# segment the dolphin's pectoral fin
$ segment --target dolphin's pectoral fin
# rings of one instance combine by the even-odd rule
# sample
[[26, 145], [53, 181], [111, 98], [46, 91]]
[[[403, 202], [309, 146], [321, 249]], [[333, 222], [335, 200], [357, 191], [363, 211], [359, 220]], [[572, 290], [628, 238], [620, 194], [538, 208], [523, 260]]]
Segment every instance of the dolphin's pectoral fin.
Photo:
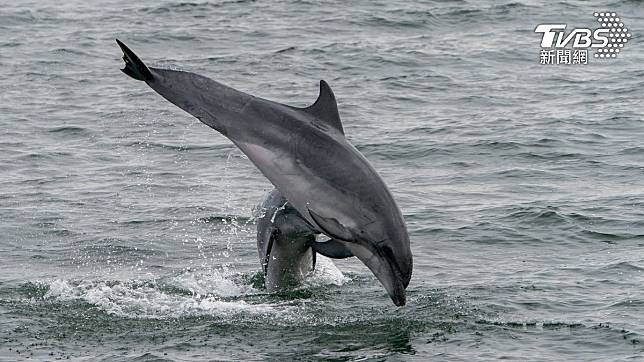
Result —
[[310, 216], [319, 227], [323, 233], [332, 238], [347, 241], [353, 241], [353, 233], [345, 227], [337, 220], [333, 218], [326, 218], [317, 214], [308, 208]]
[[153, 80], [154, 77], [146, 65], [140, 60], [136, 54], [132, 51], [124, 44], [120, 40], [116, 39], [117, 44], [119, 45], [123, 52], [123, 59], [125, 63], [125, 68], [121, 69], [124, 73], [133, 78], [138, 80], [147, 82]]
[[344, 136], [344, 131], [341, 122], [335, 97], [329, 85], [324, 80], [320, 80], [320, 93], [315, 103], [308, 107], [299, 109], [310, 114], [327, 125], [338, 131]]
[[266, 276], [268, 271], [268, 266], [270, 259], [270, 254], [272, 250], [273, 244], [276, 237], [279, 232], [278, 230], [273, 230], [270, 235], [268, 241], [265, 246], [264, 255], [264, 256], [263, 260], [261, 260], [263, 272], [264, 272], [264, 276]]
[[318, 253], [327, 257], [335, 259], [342, 259], [354, 256], [352, 252], [346, 247], [342, 241], [335, 239], [331, 239], [324, 242], [312, 242], [311, 246], [314, 252]]

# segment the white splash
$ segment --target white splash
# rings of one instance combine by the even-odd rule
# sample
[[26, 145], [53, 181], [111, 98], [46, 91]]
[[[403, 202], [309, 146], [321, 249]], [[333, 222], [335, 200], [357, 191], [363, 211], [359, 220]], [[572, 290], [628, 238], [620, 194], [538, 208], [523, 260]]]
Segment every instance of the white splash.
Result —
[[[190, 316], [210, 316], [231, 317], [241, 314], [248, 316], [268, 315], [289, 313], [294, 307], [284, 303], [251, 303], [241, 300], [224, 300], [221, 296], [237, 296], [251, 293], [253, 289], [248, 286], [240, 286], [225, 278], [214, 281], [210, 284], [203, 284], [201, 277], [193, 274], [174, 278], [172, 283], [177, 282], [177, 285], [167, 284], [161, 284], [155, 280], [143, 281], [132, 280], [120, 282], [55, 280], [49, 283], [49, 291], [43, 296], [46, 300], [69, 301], [83, 301], [94, 305], [109, 314], [130, 318], [158, 319], [163, 318], [174, 318]], [[191, 291], [190, 295], [168, 291], [169, 286]]]
[[[129, 318], [154, 319], [187, 317], [192, 316], [212, 316], [230, 319], [241, 316], [250, 317], [266, 316], [284, 321], [301, 320], [306, 311], [300, 309], [304, 304], [290, 300], [264, 302], [262, 296], [266, 294], [265, 290], [258, 290], [249, 285], [237, 282], [225, 271], [209, 269], [200, 271], [186, 270], [173, 277], [158, 279], [144, 279], [117, 281], [85, 280], [65, 280], [59, 279], [38, 283], [48, 286], [48, 290], [44, 296], [45, 300], [62, 302], [79, 301], [89, 303], [109, 314]], [[321, 287], [327, 285], [342, 285], [348, 280], [329, 258], [318, 255], [316, 270], [308, 276], [303, 287]]]
[[332, 285], [341, 286], [350, 279], [345, 277], [341, 271], [337, 267], [330, 258], [318, 254], [316, 257], [316, 265], [315, 269], [305, 280], [305, 286], [312, 287], [317, 287], [327, 285]]
[[217, 270], [211, 269], [207, 271], [194, 271], [196, 272], [185, 271], [180, 275], [171, 279], [171, 284], [180, 288], [186, 289], [195, 295], [207, 295], [223, 297], [231, 297], [255, 293], [258, 291], [248, 285], [240, 285], [229, 279], [221, 272]]

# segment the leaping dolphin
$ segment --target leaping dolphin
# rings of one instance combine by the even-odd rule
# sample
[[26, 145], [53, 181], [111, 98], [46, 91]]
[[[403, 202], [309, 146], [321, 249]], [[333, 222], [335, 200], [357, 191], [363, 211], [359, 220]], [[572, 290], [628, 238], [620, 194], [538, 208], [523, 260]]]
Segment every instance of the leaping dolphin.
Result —
[[347, 249], [367, 266], [379, 280], [397, 306], [406, 305], [405, 290], [411, 278], [413, 264], [407, 229], [400, 210], [384, 182], [362, 154], [346, 140], [333, 93], [326, 81], [320, 81], [320, 93], [314, 104], [305, 108], [293, 107], [250, 95], [194, 73], [148, 67], [126, 46], [116, 39], [124, 54], [125, 68], [121, 71], [133, 78], [145, 82], [159, 94], [231, 140], [272, 183], [288, 202], [311, 227], [331, 238], [333, 243]]

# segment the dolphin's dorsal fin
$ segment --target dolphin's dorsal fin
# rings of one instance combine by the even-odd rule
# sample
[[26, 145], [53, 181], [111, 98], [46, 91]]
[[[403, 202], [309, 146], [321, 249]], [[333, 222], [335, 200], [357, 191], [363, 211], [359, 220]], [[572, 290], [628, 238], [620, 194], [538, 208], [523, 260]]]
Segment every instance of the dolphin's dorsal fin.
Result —
[[335, 97], [333, 92], [327, 82], [320, 80], [320, 93], [315, 103], [308, 107], [302, 109], [303, 111], [312, 115], [317, 119], [321, 121], [325, 124], [340, 132], [344, 136], [344, 131], [341, 122]]

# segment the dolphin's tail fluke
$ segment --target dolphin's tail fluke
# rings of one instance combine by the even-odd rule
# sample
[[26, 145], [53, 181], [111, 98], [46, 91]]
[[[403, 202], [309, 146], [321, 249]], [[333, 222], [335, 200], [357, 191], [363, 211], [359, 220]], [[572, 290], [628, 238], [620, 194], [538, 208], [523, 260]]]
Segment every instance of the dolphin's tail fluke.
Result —
[[120, 40], [116, 39], [117, 44], [119, 45], [123, 52], [123, 59], [125, 63], [125, 68], [121, 69], [124, 73], [133, 78], [142, 81], [152, 81], [154, 77], [150, 71], [144, 63], [139, 59], [137, 55], [133, 52], [124, 44]]

